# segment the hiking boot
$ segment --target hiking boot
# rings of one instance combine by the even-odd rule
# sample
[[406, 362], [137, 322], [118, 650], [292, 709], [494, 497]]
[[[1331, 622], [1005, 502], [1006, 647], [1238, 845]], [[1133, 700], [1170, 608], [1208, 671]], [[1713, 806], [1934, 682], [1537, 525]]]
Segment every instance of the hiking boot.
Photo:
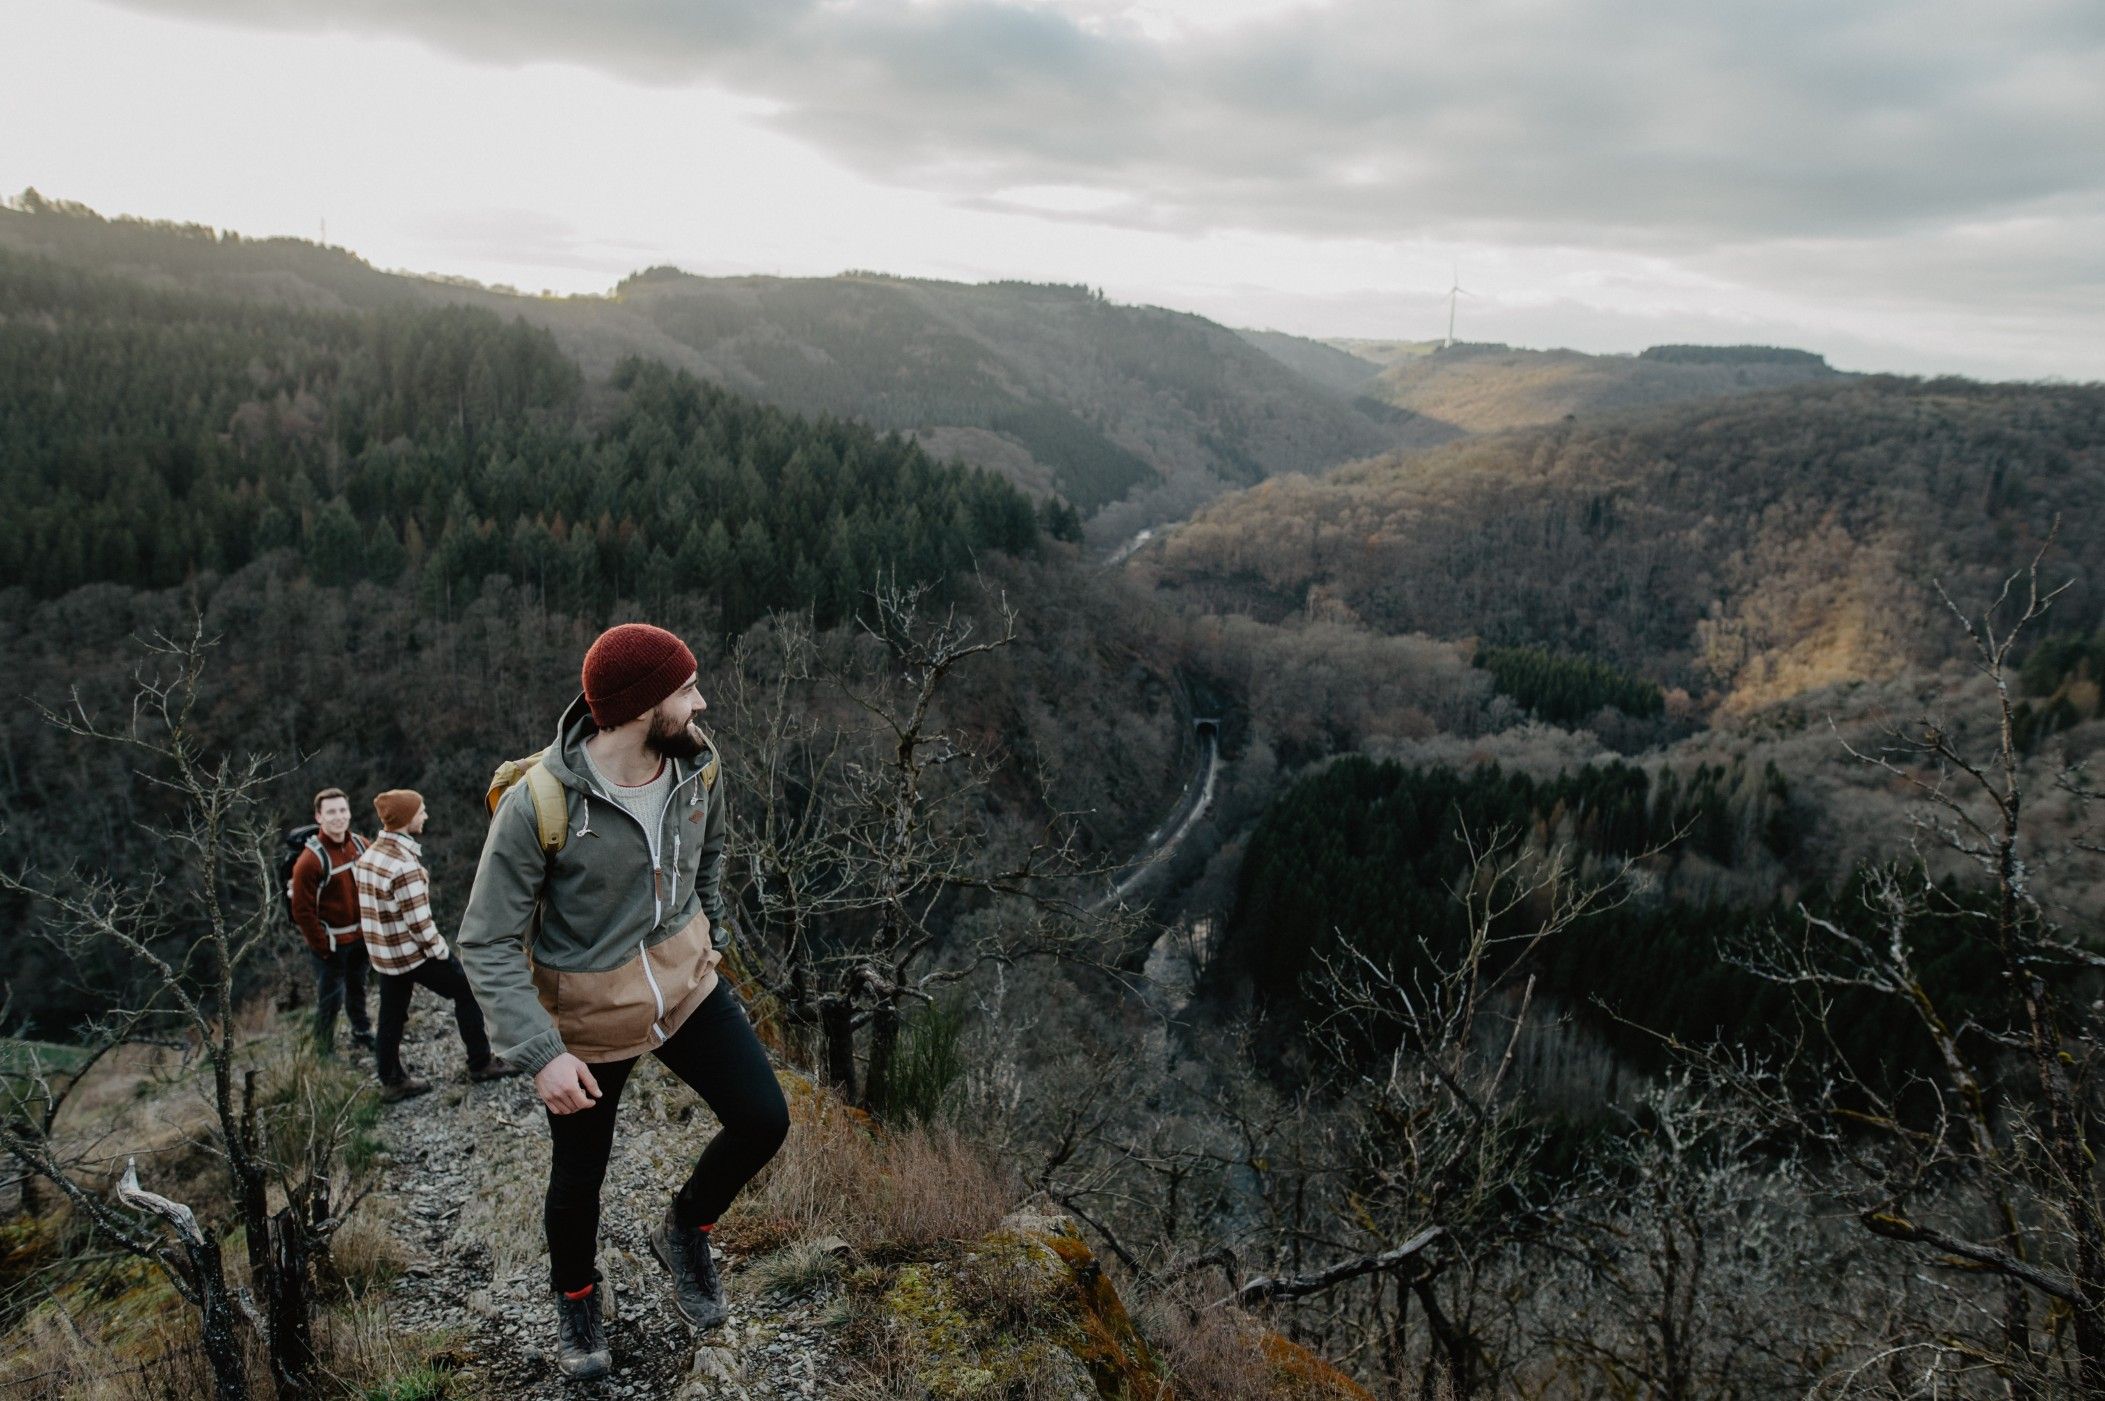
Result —
[[399, 1080], [381, 1083], [379, 1094], [383, 1103], [394, 1104], [427, 1093], [433, 1088], [430, 1082], [414, 1075], [409, 1075]]
[[672, 1275], [675, 1304], [682, 1316], [697, 1329], [715, 1328], [728, 1318], [727, 1300], [706, 1232], [679, 1226], [669, 1205], [663, 1218], [647, 1234], [653, 1252]]
[[479, 1066], [470, 1066], [468, 1070], [469, 1080], [476, 1082], [485, 1082], [518, 1075], [522, 1073], [522, 1069], [501, 1057], [492, 1057]]
[[573, 1299], [559, 1289], [553, 1291], [558, 1320], [559, 1340], [557, 1367], [567, 1379], [583, 1381], [604, 1377], [612, 1371], [611, 1352], [603, 1325], [600, 1293], [601, 1285], [598, 1278], [584, 1297]]
[[373, 1033], [369, 1031], [353, 1030], [350, 1038], [354, 1046], [370, 1053], [376, 1049], [376, 1042]]

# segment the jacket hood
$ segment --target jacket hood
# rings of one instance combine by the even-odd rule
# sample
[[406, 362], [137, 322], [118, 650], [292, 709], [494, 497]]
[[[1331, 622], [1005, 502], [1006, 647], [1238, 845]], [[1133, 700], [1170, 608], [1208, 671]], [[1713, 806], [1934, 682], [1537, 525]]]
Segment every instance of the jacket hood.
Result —
[[[589, 769], [583, 747], [585, 740], [599, 731], [581, 690], [564, 711], [557, 724], [555, 742], [542, 756], [542, 765], [567, 787], [583, 794], [599, 794], [588, 777]], [[691, 778], [705, 766], [714, 750], [713, 741], [708, 741], [704, 751], [691, 760], [672, 759], [674, 787], [678, 786]]]

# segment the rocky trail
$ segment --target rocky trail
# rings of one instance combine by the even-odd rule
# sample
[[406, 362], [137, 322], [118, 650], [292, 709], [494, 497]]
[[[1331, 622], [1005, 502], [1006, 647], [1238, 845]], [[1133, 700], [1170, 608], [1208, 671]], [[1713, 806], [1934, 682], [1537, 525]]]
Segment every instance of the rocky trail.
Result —
[[436, 1086], [430, 1094], [386, 1108], [382, 1122], [387, 1188], [360, 1208], [379, 1213], [411, 1259], [389, 1291], [389, 1320], [398, 1329], [452, 1334], [460, 1394], [502, 1398], [798, 1398], [836, 1395], [847, 1371], [823, 1320], [827, 1299], [752, 1290], [736, 1253], [724, 1260], [732, 1313], [726, 1326], [699, 1335], [675, 1312], [664, 1271], [650, 1251], [644, 1233], [716, 1125], [705, 1105], [652, 1061], [638, 1069], [621, 1106], [621, 1129], [603, 1195], [600, 1264], [609, 1294], [609, 1333], [616, 1364], [614, 1375], [597, 1383], [570, 1383], [554, 1369], [555, 1329], [540, 1241], [540, 1205], [548, 1148], [543, 1110], [524, 1076], [477, 1086], [466, 1081], [452, 1022], [435, 1000], [419, 996], [414, 1005], [404, 1058]]

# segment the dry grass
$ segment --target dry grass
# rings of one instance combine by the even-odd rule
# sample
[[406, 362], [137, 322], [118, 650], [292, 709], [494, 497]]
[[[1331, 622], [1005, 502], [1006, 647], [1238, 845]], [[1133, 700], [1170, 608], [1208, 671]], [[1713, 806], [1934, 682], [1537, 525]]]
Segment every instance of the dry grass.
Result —
[[447, 1395], [443, 1378], [453, 1365], [453, 1350], [461, 1339], [452, 1331], [406, 1332], [392, 1322], [383, 1303], [333, 1310], [317, 1321], [317, 1342], [328, 1380], [351, 1396], [401, 1398]]
[[[8, 1396], [69, 1401], [189, 1401], [214, 1394], [213, 1376], [198, 1342], [195, 1326], [172, 1289], [142, 1272], [133, 1287], [94, 1311], [80, 1307], [82, 1300], [58, 1301], [34, 1313], [8, 1335], [8, 1350], [0, 1362], [8, 1381]], [[246, 1330], [251, 1395], [261, 1401], [270, 1396], [267, 1360], [252, 1334]]]
[[828, 1096], [797, 1085], [791, 1095], [793, 1125], [783, 1149], [735, 1207], [726, 1222], [726, 1245], [742, 1245], [763, 1226], [779, 1239], [808, 1240], [836, 1234], [865, 1255], [898, 1257], [978, 1239], [996, 1228], [1019, 1195], [1016, 1182], [985, 1153], [945, 1126], [926, 1126], [883, 1131]]
[[[35, 1267], [8, 1297], [16, 1314], [0, 1343], [0, 1371], [8, 1396], [87, 1398], [91, 1401], [155, 1401], [213, 1395], [212, 1374], [199, 1346], [197, 1318], [152, 1263], [108, 1254], [108, 1243], [88, 1234], [62, 1206], [40, 1229], [0, 1237], [0, 1256], [11, 1252]], [[63, 1148], [84, 1160], [91, 1190], [135, 1154], [149, 1187], [187, 1203], [220, 1232], [229, 1287], [246, 1284], [247, 1262], [238, 1231], [228, 1233], [226, 1164], [216, 1150], [203, 1059], [163, 1047], [124, 1047], [102, 1059], [66, 1104], [57, 1128]], [[334, 1239], [315, 1323], [324, 1395], [432, 1396], [433, 1352], [446, 1341], [392, 1329], [372, 1305], [406, 1264], [402, 1247], [369, 1202]], [[375, 1116], [366, 1076], [352, 1063], [317, 1061], [306, 1044], [306, 1019], [273, 1019], [260, 998], [238, 1018], [243, 1062], [257, 1070], [258, 1107], [266, 1117], [270, 1148], [291, 1162], [335, 1166], [339, 1148], [370, 1160]], [[270, 1396], [267, 1361], [252, 1331], [244, 1329], [254, 1396]]]
[[341, 1289], [354, 1302], [391, 1285], [412, 1262], [410, 1254], [396, 1233], [399, 1227], [383, 1213], [379, 1203], [369, 1200], [354, 1213], [346, 1225], [330, 1239], [326, 1265], [328, 1281]]
[[1207, 1307], [1202, 1292], [1186, 1290], [1155, 1295], [1138, 1310], [1139, 1327], [1153, 1347], [1178, 1401], [1344, 1401], [1370, 1394], [1319, 1358], [1264, 1327], [1253, 1317], [1237, 1310]]
[[199, 1081], [200, 1062], [166, 1046], [126, 1045], [106, 1054], [68, 1094], [53, 1126], [54, 1148], [89, 1190], [107, 1190], [117, 1182], [129, 1157], [137, 1156], [142, 1179], [155, 1190], [182, 1200], [208, 1176], [215, 1159], [207, 1146], [218, 1121]]
[[802, 1294], [830, 1293], [843, 1279], [846, 1267], [842, 1251], [822, 1240], [793, 1242], [755, 1261], [743, 1271], [744, 1287], [757, 1295], [776, 1294], [791, 1296]]
[[[7, 1396], [72, 1401], [189, 1401], [214, 1394], [213, 1375], [198, 1341], [194, 1318], [166, 1286], [155, 1281], [144, 1264], [126, 1264], [119, 1272], [139, 1277], [123, 1294], [88, 1309], [80, 1298], [58, 1301], [35, 1312], [8, 1335], [8, 1350], [0, 1358]], [[449, 1333], [408, 1333], [390, 1322], [384, 1304], [369, 1302], [321, 1310], [315, 1318], [315, 1340], [322, 1360], [319, 1384], [323, 1395], [437, 1396], [456, 1339]], [[253, 1330], [244, 1329], [252, 1396], [262, 1401], [274, 1395], [268, 1380], [268, 1361]]]

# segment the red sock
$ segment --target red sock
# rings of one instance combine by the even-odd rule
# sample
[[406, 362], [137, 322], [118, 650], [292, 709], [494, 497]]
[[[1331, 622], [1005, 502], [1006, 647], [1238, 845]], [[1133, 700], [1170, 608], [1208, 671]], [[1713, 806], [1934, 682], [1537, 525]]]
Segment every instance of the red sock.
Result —
[[574, 1291], [562, 1291], [565, 1298], [572, 1300], [579, 1300], [590, 1296], [596, 1288], [595, 1284], [588, 1284], [581, 1289]]
[[713, 1231], [715, 1223], [712, 1222], [698, 1225], [695, 1229], [699, 1232], [706, 1234]]

